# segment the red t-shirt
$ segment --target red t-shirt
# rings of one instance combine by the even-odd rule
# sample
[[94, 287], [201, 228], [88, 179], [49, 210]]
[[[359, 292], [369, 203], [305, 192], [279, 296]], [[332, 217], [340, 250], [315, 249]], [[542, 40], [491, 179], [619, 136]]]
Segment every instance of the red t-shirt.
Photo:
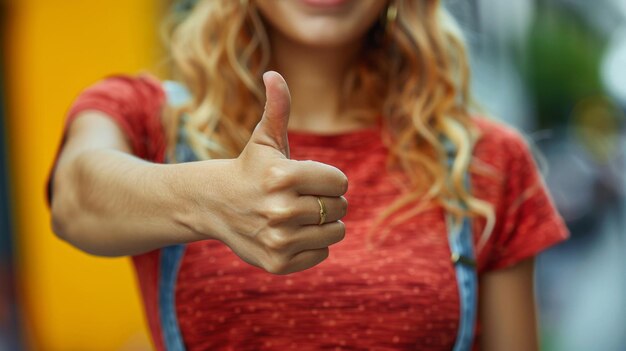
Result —
[[[403, 192], [396, 179], [385, 170], [388, 151], [382, 142], [380, 129], [373, 128], [329, 136], [298, 132], [289, 132], [292, 159], [311, 159], [336, 166], [346, 174], [350, 183], [348, 193], [349, 211], [345, 218], [346, 238], [331, 248], [329, 258], [314, 268], [286, 276], [273, 275], [243, 262], [229, 248], [217, 241], [202, 241], [189, 244], [182, 260], [175, 293], [177, 316], [188, 350], [283, 350], [356, 349], [389, 350], [394, 349], [451, 350], [457, 333], [459, 306], [458, 292], [448, 244], [444, 213], [440, 208], [422, 212], [395, 228], [384, 242], [373, 252], [366, 249], [365, 233], [377, 215]], [[478, 275], [513, 265], [565, 239], [569, 234], [546, 189], [526, 142], [518, 132], [501, 124], [481, 118], [474, 118], [484, 137], [476, 145], [474, 156], [503, 174], [497, 179], [473, 174], [471, 181], [474, 195], [495, 205], [497, 219], [494, 231], [478, 258]], [[113, 118], [124, 131], [137, 157], [156, 162], [164, 161], [165, 140], [160, 118], [165, 98], [160, 82], [148, 76], [120, 77], [107, 78], [84, 91], [75, 102], [68, 115], [68, 124], [79, 112], [90, 109], [101, 110]], [[157, 305], [159, 249], [133, 258], [154, 343], [159, 350], [163, 350]], [[525, 190], [539, 183], [539, 190], [521, 204], [517, 201]], [[482, 231], [484, 220], [474, 220], [473, 227], [476, 243]]]

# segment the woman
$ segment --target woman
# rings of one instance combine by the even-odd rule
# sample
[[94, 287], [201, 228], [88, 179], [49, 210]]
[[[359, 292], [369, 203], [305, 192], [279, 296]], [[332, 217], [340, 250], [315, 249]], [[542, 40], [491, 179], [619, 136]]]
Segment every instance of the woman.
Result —
[[479, 315], [473, 346], [485, 350], [536, 350], [538, 343], [533, 284], [533, 256], [567, 237], [567, 230], [556, 212], [524, 140], [515, 130], [469, 113], [467, 62], [463, 46], [449, 19], [437, 0], [330, 0], [256, 1], [201, 0], [173, 26], [170, 48], [179, 84], [162, 84], [150, 76], [108, 78], [81, 93], [69, 112], [66, 134], [50, 187], [54, 231], [64, 240], [89, 253], [106, 256], [133, 256], [155, 348], [220, 349], [398, 349], [449, 350], [455, 345], [461, 317], [455, 271], [448, 242], [452, 228], [471, 219], [480, 285]]

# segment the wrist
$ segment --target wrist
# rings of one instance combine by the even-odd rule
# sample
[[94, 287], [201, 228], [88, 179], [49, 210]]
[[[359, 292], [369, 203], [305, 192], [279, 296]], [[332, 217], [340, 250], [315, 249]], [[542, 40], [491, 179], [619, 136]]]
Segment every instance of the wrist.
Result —
[[172, 222], [183, 233], [186, 242], [211, 239], [222, 241], [221, 235], [225, 232], [225, 224], [222, 218], [220, 203], [224, 202], [224, 190], [229, 188], [226, 184], [230, 173], [227, 169], [231, 168], [232, 160], [211, 160], [204, 161], [165, 165], [161, 176], [168, 201], [169, 217]]

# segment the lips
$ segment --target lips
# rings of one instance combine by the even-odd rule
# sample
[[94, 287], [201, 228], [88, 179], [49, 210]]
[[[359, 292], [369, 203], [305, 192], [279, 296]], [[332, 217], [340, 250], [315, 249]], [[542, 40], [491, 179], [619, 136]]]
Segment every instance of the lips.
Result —
[[313, 7], [324, 8], [328, 8], [339, 7], [343, 5], [350, 0], [300, 0], [300, 1], [309, 6]]

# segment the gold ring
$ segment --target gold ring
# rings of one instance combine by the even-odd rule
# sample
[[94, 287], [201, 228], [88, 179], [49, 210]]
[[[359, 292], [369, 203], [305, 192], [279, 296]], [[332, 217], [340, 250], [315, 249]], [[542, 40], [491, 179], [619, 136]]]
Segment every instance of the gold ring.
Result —
[[321, 197], [318, 196], [317, 198], [320, 208], [319, 214], [320, 216], [320, 220], [318, 225], [322, 225], [325, 223], [327, 215], [326, 208], [326, 207]]

